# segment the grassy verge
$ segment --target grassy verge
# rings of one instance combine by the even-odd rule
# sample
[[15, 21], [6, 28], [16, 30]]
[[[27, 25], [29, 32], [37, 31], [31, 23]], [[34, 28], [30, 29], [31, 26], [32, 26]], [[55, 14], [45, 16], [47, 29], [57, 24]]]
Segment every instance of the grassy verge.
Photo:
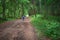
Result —
[[37, 15], [37, 17], [31, 17], [32, 21], [31, 21], [34, 26], [37, 30], [38, 37], [41, 37], [38, 35], [41, 35], [41, 32], [45, 34], [44, 35], [52, 39], [53, 40], [58, 40], [60, 37], [60, 21], [59, 23], [60, 20], [57, 20], [60, 18], [58, 17], [51, 16], [45, 17], [42, 15]]

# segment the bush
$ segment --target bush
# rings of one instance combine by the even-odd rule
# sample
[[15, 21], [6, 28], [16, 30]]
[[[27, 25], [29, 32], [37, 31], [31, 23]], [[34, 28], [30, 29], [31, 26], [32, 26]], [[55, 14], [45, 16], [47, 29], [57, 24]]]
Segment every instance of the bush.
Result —
[[[33, 18], [32, 23], [38, 31], [39, 34], [39, 31], [43, 32], [44, 34], [45, 35], [53, 40], [57, 40], [60, 39], [60, 23], [56, 20], [55, 21], [55, 18], [51, 17], [48, 17], [51, 19], [45, 19], [45, 17], [37, 17], [35, 18], [31, 17]], [[59, 18], [56, 18], [57, 19]], [[40, 35], [41, 35], [41, 34], [40, 33]]]

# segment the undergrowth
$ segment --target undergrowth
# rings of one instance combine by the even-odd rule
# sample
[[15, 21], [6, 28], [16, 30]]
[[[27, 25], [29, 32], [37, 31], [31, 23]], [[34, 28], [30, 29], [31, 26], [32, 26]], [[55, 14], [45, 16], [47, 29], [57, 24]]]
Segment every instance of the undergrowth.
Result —
[[53, 40], [59, 40], [60, 38], [60, 21], [59, 23], [60, 19], [58, 22], [58, 17], [55, 17], [51, 16], [45, 17], [41, 15], [39, 16], [38, 14], [37, 17], [33, 17], [35, 16], [31, 17], [32, 21], [32, 23], [37, 30], [38, 35], [40, 38], [39, 34], [40, 35], [42, 34], [40, 32], [44, 33], [44, 35], [52, 39]]

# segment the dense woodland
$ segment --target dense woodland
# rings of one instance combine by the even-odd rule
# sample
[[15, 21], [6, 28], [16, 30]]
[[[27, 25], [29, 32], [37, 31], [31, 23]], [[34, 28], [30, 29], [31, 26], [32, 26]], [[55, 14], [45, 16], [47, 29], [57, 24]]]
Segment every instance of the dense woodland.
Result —
[[45, 16], [48, 15], [56, 16], [60, 16], [60, 11], [59, 13], [60, 9], [59, 11], [60, 5], [59, 1], [60, 2], [59, 0], [17, 0], [19, 1], [15, 0], [0, 0], [0, 18], [6, 19], [9, 18], [19, 18], [23, 15], [27, 14], [31, 15], [35, 15], [36, 17], [36, 14], [44, 14]]
[[35, 27], [37, 29], [37, 33], [39, 40], [40, 40], [40, 34], [41, 36], [40, 32], [42, 31], [42, 33], [45, 33], [43, 34], [52, 40], [60, 40], [60, 0], [0, 0], [0, 23], [4, 22], [5, 21], [16, 19], [20, 19], [23, 15], [29, 15], [32, 21], [31, 22]]

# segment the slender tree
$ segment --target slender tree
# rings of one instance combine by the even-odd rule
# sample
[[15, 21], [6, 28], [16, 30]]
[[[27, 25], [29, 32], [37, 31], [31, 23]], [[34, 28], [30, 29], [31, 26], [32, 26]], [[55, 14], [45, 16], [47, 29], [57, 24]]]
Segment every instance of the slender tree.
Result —
[[2, 12], [4, 20], [5, 18], [6, 20], [5, 11], [6, 7], [5, 0], [1, 0], [2, 4], [3, 12]]

